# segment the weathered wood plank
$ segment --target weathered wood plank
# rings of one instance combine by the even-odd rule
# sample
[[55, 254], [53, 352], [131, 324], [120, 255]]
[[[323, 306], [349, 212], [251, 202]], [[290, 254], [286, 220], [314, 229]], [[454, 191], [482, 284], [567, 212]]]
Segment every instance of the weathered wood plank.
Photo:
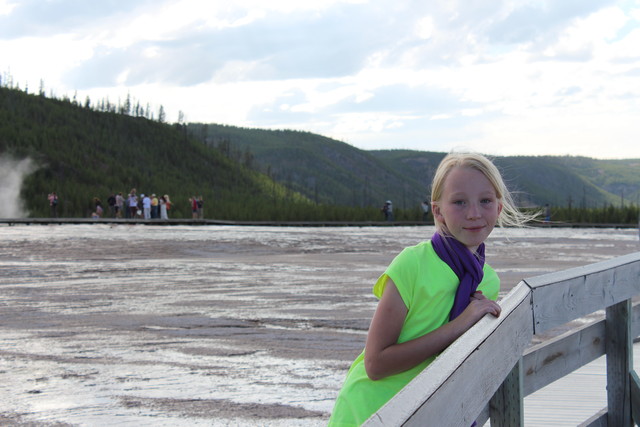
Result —
[[578, 427], [608, 427], [607, 420], [607, 408], [605, 407], [584, 422], [578, 425]]
[[602, 272], [608, 270], [615, 269], [620, 266], [640, 261], [640, 251], [599, 262], [551, 273], [541, 275], [530, 278], [524, 280], [530, 287], [534, 288], [553, 285], [558, 282], [562, 282], [576, 277], [593, 274], [598, 272]]
[[635, 371], [630, 372], [630, 384], [631, 404], [631, 408], [632, 416], [633, 420], [636, 425], [640, 425], [640, 379]]
[[637, 338], [640, 334], [640, 303], [633, 305], [632, 315], [631, 334], [632, 338]]
[[540, 333], [632, 297], [640, 293], [640, 253], [634, 253], [610, 260], [581, 267], [569, 269], [561, 272], [548, 274], [525, 280], [532, 290], [532, 294], [534, 317], [534, 333]]
[[482, 411], [488, 400], [494, 393], [515, 364], [533, 337], [530, 292], [527, 286], [521, 283], [512, 290], [501, 302], [502, 314], [498, 319], [489, 316], [485, 317], [446, 350], [428, 367], [366, 422], [366, 426], [396, 425], [419, 426], [429, 425], [446, 426], [469, 426]]
[[[578, 327], [539, 344], [529, 347], [525, 352], [523, 356], [524, 384], [524, 392], [525, 396], [529, 395], [605, 354], [605, 319]], [[640, 336], [640, 304], [635, 304], [632, 309], [632, 337]]]
[[608, 425], [625, 427], [633, 425], [631, 413], [630, 398], [630, 374], [633, 370], [632, 361], [632, 342], [630, 330], [631, 300], [625, 300], [606, 309], [606, 343], [607, 365], [607, 393], [608, 415]]
[[492, 397], [490, 403], [491, 427], [511, 427], [524, 425], [524, 406], [523, 381], [523, 370], [522, 359], [520, 359]]
[[490, 410], [489, 403], [487, 403], [476, 418], [476, 421], [478, 426], [482, 426], [486, 424], [486, 423], [489, 419], [490, 415]]
[[526, 350], [523, 357], [524, 385], [524, 396], [531, 394], [605, 354], [605, 320], [603, 320], [574, 329], [537, 345], [531, 347]]

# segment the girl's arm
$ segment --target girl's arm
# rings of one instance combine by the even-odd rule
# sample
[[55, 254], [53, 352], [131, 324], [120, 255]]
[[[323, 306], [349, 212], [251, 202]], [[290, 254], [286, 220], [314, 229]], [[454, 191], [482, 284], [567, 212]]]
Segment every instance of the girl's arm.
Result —
[[388, 277], [383, 294], [373, 317], [367, 337], [365, 349], [365, 369], [370, 379], [377, 380], [411, 369], [433, 355], [442, 351], [488, 313], [498, 317], [501, 310], [497, 303], [484, 297], [481, 292], [477, 292], [472, 296], [469, 306], [454, 320], [427, 334], [413, 340], [402, 343], [397, 343], [407, 312], [407, 309], [393, 281]]

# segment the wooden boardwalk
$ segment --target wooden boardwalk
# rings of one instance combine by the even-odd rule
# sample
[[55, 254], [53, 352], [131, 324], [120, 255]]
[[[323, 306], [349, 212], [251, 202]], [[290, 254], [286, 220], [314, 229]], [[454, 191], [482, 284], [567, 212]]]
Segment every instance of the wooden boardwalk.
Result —
[[211, 219], [170, 219], [166, 220], [158, 219], [147, 219], [101, 218], [97, 219], [89, 218], [0, 218], [0, 224], [15, 225], [56, 225], [79, 224], [117, 224], [140, 225], [169, 226], [203, 226], [216, 225], [239, 226], [280, 226], [303, 227], [348, 226], [433, 226], [433, 222], [411, 221], [396, 221], [392, 222], [380, 221], [238, 221]]
[[[606, 387], [607, 383], [606, 368], [606, 357], [602, 356], [594, 361], [578, 369], [570, 374], [526, 397], [525, 404], [524, 418], [526, 427], [552, 427], [577, 426], [591, 416], [607, 406]], [[640, 343], [635, 343], [634, 348], [634, 354], [640, 355]], [[640, 373], [640, 360], [634, 360], [634, 369]], [[489, 421], [484, 426], [490, 426]]]
[[[328, 227], [351, 226], [357, 227], [376, 226], [434, 226], [433, 221], [426, 222], [422, 221], [296, 221], [239, 221], [212, 219], [147, 219], [103, 218], [96, 219], [92, 218], [0, 218], [0, 224], [13, 225], [54, 225], [77, 224], [118, 224], [141, 225], [170, 226], [195, 226], [218, 225], [241, 226], [279, 226], [302, 227]], [[552, 222], [550, 223], [532, 223], [530, 226], [556, 228], [613, 228], [620, 229], [637, 228], [639, 224], [603, 224]]]

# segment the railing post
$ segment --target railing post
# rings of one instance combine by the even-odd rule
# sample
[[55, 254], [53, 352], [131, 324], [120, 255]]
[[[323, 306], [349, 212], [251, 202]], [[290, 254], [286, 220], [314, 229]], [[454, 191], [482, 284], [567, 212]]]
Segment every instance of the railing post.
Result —
[[490, 400], [490, 421], [492, 427], [516, 427], [524, 425], [524, 422], [523, 365], [521, 357]]
[[608, 426], [615, 427], [624, 427], [633, 426], [631, 411], [630, 384], [630, 373], [633, 369], [633, 353], [631, 327], [631, 300], [629, 299], [606, 308], [606, 346], [607, 376]]

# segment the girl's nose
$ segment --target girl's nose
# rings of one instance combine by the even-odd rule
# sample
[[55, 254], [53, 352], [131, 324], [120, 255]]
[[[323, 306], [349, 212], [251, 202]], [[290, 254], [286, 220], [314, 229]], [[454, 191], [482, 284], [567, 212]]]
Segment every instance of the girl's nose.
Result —
[[468, 219], [476, 219], [480, 217], [480, 210], [478, 204], [474, 203], [471, 203], [468, 210], [467, 215]]

